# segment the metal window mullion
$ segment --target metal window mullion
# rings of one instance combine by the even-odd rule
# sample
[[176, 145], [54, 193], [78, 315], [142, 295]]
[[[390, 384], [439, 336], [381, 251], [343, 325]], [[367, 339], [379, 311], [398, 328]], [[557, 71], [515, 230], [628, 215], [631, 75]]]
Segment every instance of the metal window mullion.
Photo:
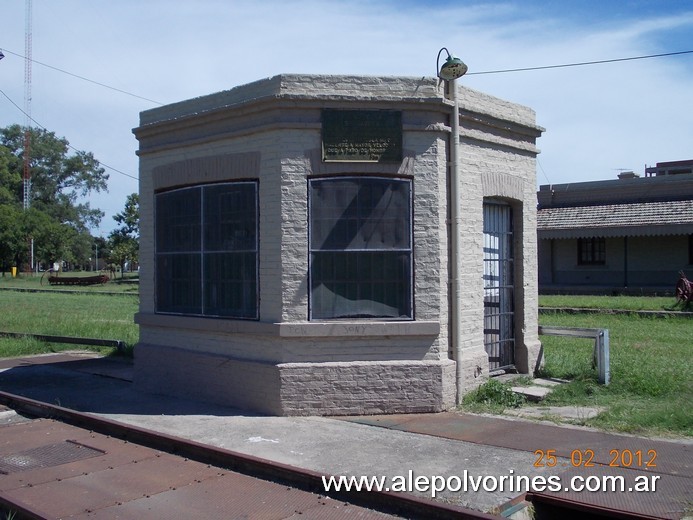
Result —
[[167, 256], [182, 255], [186, 255], [195, 254], [199, 252], [198, 250], [187, 250], [185, 251], [165, 251], [157, 252], [156, 255], [159, 256]]
[[205, 278], [205, 253], [204, 249], [205, 221], [205, 210], [204, 197], [205, 187], [200, 187], [200, 220], [199, 224], [200, 228], [200, 242], [199, 246], [200, 252], [200, 295], [201, 299], [200, 306], [202, 316], [206, 315], [205, 308], [205, 286], [204, 282]]
[[206, 255], [207, 254], [213, 254], [234, 253], [257, 253], [257, 249], [220, 249], [218, 250], [205, 250]]
[[354, 249], [310, 249], [310, 253], [318, 253], [322, 252], [327, 253], [348, 253], [352, 252], [357, 253], [380, 252], [396, 252], [403, 253], [401, 252], [409, 253], [413, 252], [411, 248], [397, 248], [387, 249], [383, 248], [375, 249], [371, 248], [371, 249], [356, 248]]
[[409, 190], [408, 211], [408, 215], [409, 239], [408, 243], [409, 267], [409, 284], [410, 284], [408, 293], [410, 318], [415, 320], [415, 274], [414, 257], [413, 253], [414, 249], [414, 224], [415, 220], [414, 207], [414, 184], [413, 180], [409, 180], [408, 183]]
[[255, 251], [255, 281], [254, 279], [255, 287], [255, 319], [260, 319], [260, 270], [259, 266], [260, 256], [259, 248], [260, 234], [260, 210], [259, 187], [259, 180], [253, 182], [255, 209], [254, 207], [255, 229], [255, 241], [254, 245]]

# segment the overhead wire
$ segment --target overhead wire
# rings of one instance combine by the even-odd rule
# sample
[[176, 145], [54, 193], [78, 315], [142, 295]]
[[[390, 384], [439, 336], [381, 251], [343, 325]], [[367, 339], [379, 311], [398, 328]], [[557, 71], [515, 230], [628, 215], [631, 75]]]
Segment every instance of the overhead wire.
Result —
[[[141, 96], [88, 78], [42, 62], [32, 59], [31, 62], [51, 69], [99, 86], [136, 98], [162, 106], [164, 103]], [[7, 52], [15, 56], [26, 60], [26, 57], [5, 48], [3, 48], [5, 52]]]
[[[689, 54], [693, 53], [692, 50], [674, 52], [631, 57], [600, 60], [553, 65], [507, 69], [473, 72], [469, 72], [465, 75], [482, 75], [530, 71], [553, 69], [612, 63], [629, 61]], [[539, 168], [549, 184], [552, 184], [541, 163], [537, 157], [537, 164]]]
[[[573, 67], [612, 63], [666, 57], [689, 54], [693, 53], [693, 50], [687, 50], [674, 52], [618, 58], [580, 62], [573, 62], [562, 64], [494, 70], [473, 72], [467, 72], [466, 76], [521, 72]], [[85, 77], [51, 65], [32, 59], [31, 61], [37, 64], [94, 84], [133, 97], [153, 103], [162, 106], [164, 103], [129, 92]], [[18, 53], [2, 48], [7, 52], [22, 59], [26, 59], [26, 57]]]
[[[38, 127], [45, 131], [49, 131], [47, 128], [38, 122], [32, 117], [30, 116], [1, 89], [0, 88], [0, 93], [13, 105], [21, 112], [26, 116]], [[138, 181], [138, 177], [129, 174], [111, 166], [99, 160], [98, 163], [102, 166], [106, 168], [122, 175]], [[76, 148], [67, 141], [67, 147], [79, 153], [83, 151]]]
[[[647, 59], [666, 57], [689, 54], [693, 53], [693, 50], [687, 50], [674, 52], [609, 59], [540, 66], [472, 72], [467, 73], [468, 76], [475, 75], [482, 75], [519, 72], [543, 70], [594, 65], [629, 61]], [[32, 59], [31, 61], [37, 64], [82, 80], [120, 93], [162, 106], [164, 103], [117, 88], [85, 77], [45, 63]], [[100, 162], [103, 166], [120, 174], [131, 178], [137, 180], [137, 178], [124, 172]], [[19, 110], [26, 115], [28, 115], [1, 90], [0, 92]], [[4, 51], [20, 58], [26, 59], [26, 57], [5, 48], [3, 48]], [[48, 130], [41, 125], [29, 116], [33, 122], [45, 130]], [[76, 149], [68, 144], [71, 148]]]
[[576, 62], [564, 64], [542, 66], [495, 70], [474, 72], [469, 72], [465, 75], [479, 75], [505, 73], [529, 71], [552, 69], [602, 64], [629, 61], [654, 58], [673, 56], [693, 53], [693, 50], [688, 50], [686, 51], [682, 51], [649, 55], [643, 55], [631, 57], [581, 62]]

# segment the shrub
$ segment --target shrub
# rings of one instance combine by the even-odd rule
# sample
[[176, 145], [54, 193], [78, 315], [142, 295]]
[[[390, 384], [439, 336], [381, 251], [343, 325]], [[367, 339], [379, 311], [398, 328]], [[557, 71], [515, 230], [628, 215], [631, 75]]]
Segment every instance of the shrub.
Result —
[[463, 401], [465, 405], [469, 405], [478, 404], [497, 407], [509, 408], [517, 408], [522, 406], [525, 401], [525, 397], [512, 391], [510, 384], [502, 382], [496, 379], [489, 379], [487, 382], [481, 385], [475, 390], [466, 395]]

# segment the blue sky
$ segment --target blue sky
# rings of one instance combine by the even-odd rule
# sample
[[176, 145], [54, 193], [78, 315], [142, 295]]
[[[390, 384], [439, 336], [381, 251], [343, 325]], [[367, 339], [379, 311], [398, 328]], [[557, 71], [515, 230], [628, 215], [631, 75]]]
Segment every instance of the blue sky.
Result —
[[[128, 175], [110, 169], [109, 193], [91, 202], [108, 213], [97, 233], [107, 234], [114, 225], [112, 215], [122, 209], [127, 194], [137, 191], [137, 143], [130, 129], [138, 125], [139, 112], [158, 105], [142, 98], [169, 103], [222, 90], [279, 73], [305, 73], [434, 76], [438, 50], [444, 46], [467, 63], [471, 72], [460, 81], [467, 87], [533, 108], [546, 132], [539, 140], [538, 184], [611, 179], [624, 167], [642, 174], [645, 166], [661, 161], [693, 159], [693, 54], [578, 67], [500, 74], [477, 74], [485, 71], [603, 60], [693, 50], [693, 0], [512, 1], [342, 0], [195, 0], [120, 0], [116, 2], [33, 0], [33, 60], [132, 94], [128, 95], [35, 63], [32, 68], [32, 116], [38, 123], [67, 138], [74, 147], [93, 152], [101, 162]], [[24, 116], [6, 97], [22, 107], [24, 96], [24, 1], [5, 2], [0, 15], [0, 47], [6, 55], [0, 66], [0, 126], [24, 122]]]

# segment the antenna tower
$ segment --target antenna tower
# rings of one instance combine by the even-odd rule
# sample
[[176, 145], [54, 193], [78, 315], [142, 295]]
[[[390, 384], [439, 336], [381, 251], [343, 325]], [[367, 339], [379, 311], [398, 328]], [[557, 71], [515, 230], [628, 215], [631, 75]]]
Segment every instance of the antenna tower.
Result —
[[31, 103], [32, 95], [31, 91], [32, 77], [32, 0], [25, 0], [25, 86], [24, 109], [25, 117], [23, 165], [23, 209], [28, 209], [30, 205], [31, 179], [30, 159], [31, 145], [31, 126], [32, 122], [31, 113]]

